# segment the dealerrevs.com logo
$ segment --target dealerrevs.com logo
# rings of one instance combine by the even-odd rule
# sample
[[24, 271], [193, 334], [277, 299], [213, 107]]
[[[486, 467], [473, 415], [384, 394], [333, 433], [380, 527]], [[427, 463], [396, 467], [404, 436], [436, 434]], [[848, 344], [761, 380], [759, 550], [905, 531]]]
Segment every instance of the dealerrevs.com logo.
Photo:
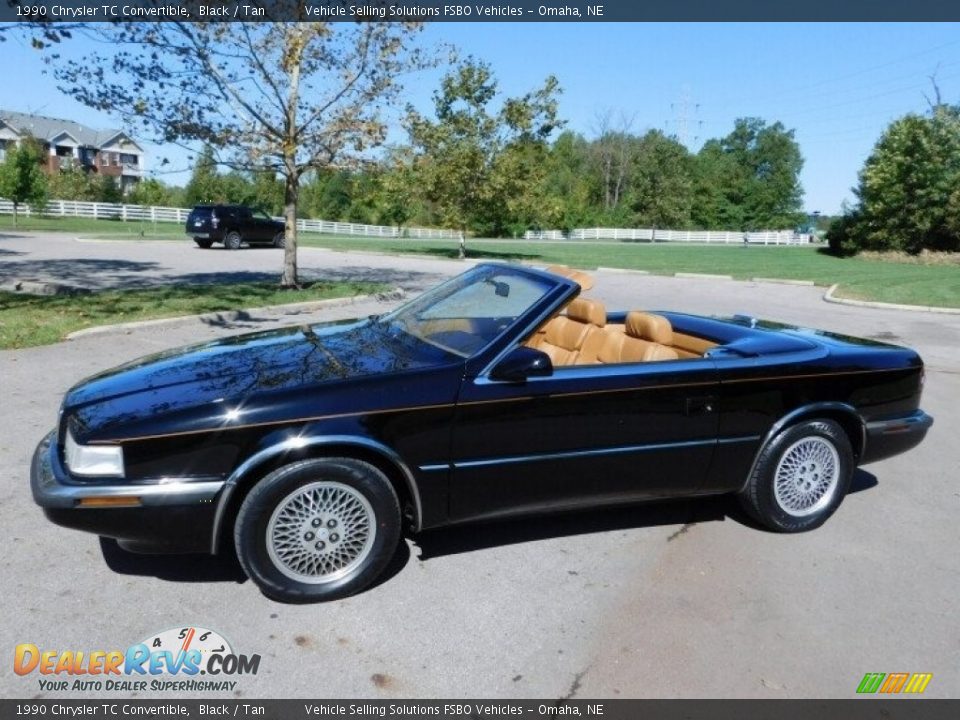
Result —
[[230, 643], [217, 632], [193, 626], [170, 629], [153, 635], [123, 650], [45, 650], [32, 643], [17, 644], [14, 654], [14, 672], [21, 676], [38, 675], [39, 690], [50, 691], [169, 691], [173, 692], [230, 691], [235, 689], [238, 681], [227, 678], [242, 675], [254, 675], [259, 671], [260, 654], [247, 655], [234, 653]]

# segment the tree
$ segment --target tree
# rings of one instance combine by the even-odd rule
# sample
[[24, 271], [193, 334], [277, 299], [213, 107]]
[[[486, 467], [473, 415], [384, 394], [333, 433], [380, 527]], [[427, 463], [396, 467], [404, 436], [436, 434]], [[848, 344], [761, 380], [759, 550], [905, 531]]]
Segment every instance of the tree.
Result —
[[802, 188], [799, 181], [803, 160], [792, 130], [788, 130], [778, 121], [769, 126], [761, 118], [742, 118], [737, 120], [733, 131], [722, 139], [707, 141], [697, 157], [694, 221], [700, 226], [710, 228], [734, 228], [743, 229], [795, 227], [802, 219]]
[[223, 187], [219, 176], [213, 147], [209, 145], [204, 145], [194, 166], [190, 179], [184, 189], [184, 198], [187, 205], [192, 206], [203, 203], [211, 203], [222, 200]]
[[175, 206], [174, 195], [179, 189], [170, 188], [161, 181], [155, 178], [145, 178], [132, 187], [127, 199], [131, 204], [147, 206]]
[[352, 200], [353, 184], [349, 171], [328, 169], [312, 173], [303, 189], [304, 201], [304, 206], [308, 216], [335, 221], [347, 221]]
[[62, 90], [89, 106], [119, 114], [163, 142], [206, 143], [221, 152], [220, 162], [239, 170], [269, 169], [283, 178], [286, 239], [281, 285], [289, 288], [298, 285], [296, 220], [301, 178], [309, 171], [355, 162], [383, 140], [386, 130], [383, 108], [397, 96], [403, 76], [432, 63], [412, 43], [421, 23], [397, 22], [307, 22], [306, 5], [296, 0], [275, 0], [264, 8], [289, 22], [224, 23], [146, 22], [84, 25], [84, 33], [104, 41], [106, 49], [66, 63], [51, 55]]
[[544, 227], [558, 227], [565, 231], [592, 224], [596, 216], [595, 209], [591, 203], [591, 188], [587, 170], [589, 162], [589, 144], [584, 137], [571, 131], [565, 131], [560, 133], [550, 149], [546, 161], [545, 197], [541, 211]]
[[50, 197], [57, 199], [81, 201], [93, 201], [98, 199], [91, 175], [74, 165], [63, 169], [48, 178], [48, 188]]
[[433, 95], [435, 119], [430, 119], [408, 106], [406, 124], [416, 157], [415, 166], [426, 199], [435, 205], [441, 222], [464, 232], [471, 228], [497, 235], [505, 231], [504, 209], [525, 202], [531, 191], [541, 185], [544, 166], [523, 161], [529, 153], [545, 150], [547, 138], [563, 123], [558, 119], [557, 101], [560, 90], [556, 77], [549, 76], [541, 87], [521, 97], [505, 99], [498, 110], [491, 107], [498, 93], [497, 82], [489, 65], [474, 59], [469, 59], [441, 79], [441, 86]]
[[614, 123], [612, 112], [607, 111], [597, 116], [596, 127], [597, 138], [590, 146], [593, 170], [598, 178], [604, 211], [609, 215], [614, 216], [630, 181], [634, 156], [632, 147], [635, 136], [631, 133], [632, 119], [621, 115], [618, 122]]
[[273, 169], [267, 167], [260, 169], [255, 169], [252, 174], [252, 195], [251, 204], [256, 207], [265, 211], [274, 216], [278, 216], [283, 213], [284, 191], [283, 183], [278, 180], [276, 173]]
[[858, 205], [830, 228], [828, 235], [832, 250], [840, 254], [848, 254], [861, 249], [896, 250], [917, 253], [926, 249], [960, 251], [960, 109], [941, 104], [934, 106], [928, 116], [908, 115], [893, 122], [882, 135], [860, 173], [856, 193]]
[[744, 214], [744, 198], [745, 184], [741, 171], [732, 155], [726, 153], [720, 140], [712, 139], [707, 141], [695, 157], [693, 170], [694, 200], [692, 211], [692, 221], [696, 227], [713, 230], [717, 229], [741, 229], [745, 227]]
[[400, 230], [418, 211], [420, 203], [420, 193], [412, 153], [409, 148], [393, 148], [385, 160], [383, 169], [379, 181], [377, 201], [381, 221], [394, 225]]
[[688, 149], [675, 139], [666, 136], [658, 130], [650, 130], [640, 139], [635, 148], [630, 193], [635, 225], [668, 228], [684, 228], [690, 226], [693, 201], [692, 162]]
[[119, 178], [108, 175], [102, 174], [97, 176], [92, 182], [96, 201], [107, 203], [121, 203], [124, 199], [123, 192], [119, 184]]
[[0, 197], [4, 197], [12, 201], [14, 210], [13, 216], [15, 228], [18, 223], [18, 211], [21, 204], [26, 203], [41, 211], [47, 203], [47, 179], [41, 168], [41, 164], [46, 158], [41, 146], [32, 138], [23, 138], [18, 146], [8, 147], [4, 161], [0, 166]]

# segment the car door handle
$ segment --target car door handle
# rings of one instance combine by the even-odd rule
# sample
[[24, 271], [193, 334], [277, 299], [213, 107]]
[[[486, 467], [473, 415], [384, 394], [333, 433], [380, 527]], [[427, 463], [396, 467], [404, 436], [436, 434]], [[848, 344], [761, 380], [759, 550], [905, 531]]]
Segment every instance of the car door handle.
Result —
[[687, 398], [685, 408], [685, 414], [688, 416], [700, 415], [713, 412], [715, 403], [715, 398], [707, 396]]

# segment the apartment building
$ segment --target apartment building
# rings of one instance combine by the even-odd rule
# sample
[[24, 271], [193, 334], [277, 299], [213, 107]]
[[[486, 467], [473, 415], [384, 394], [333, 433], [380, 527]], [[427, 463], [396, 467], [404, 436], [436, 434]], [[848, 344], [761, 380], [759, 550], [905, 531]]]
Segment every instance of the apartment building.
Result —
[[33, 114], [21, 113], [0, 109], [0, 163], [8, 148], [19, 143], [22, 138], [31, 136], [41, 143], [46, 153], [45, 169], [50, 175], [75, 166], [86, 172], [114, 177], [125, 194], [145, 176], [144, 149], [121, 130], [96, 130], [76, 122]]

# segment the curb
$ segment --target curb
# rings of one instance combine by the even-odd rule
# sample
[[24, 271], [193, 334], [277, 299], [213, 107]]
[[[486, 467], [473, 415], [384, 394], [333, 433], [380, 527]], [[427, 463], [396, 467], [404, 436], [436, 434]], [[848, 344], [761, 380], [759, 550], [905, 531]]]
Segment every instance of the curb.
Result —
[[815, 282], [811, 280], [801, 280], [791, 279], [773, 278], [755, 277], [750, 279], [754, 282], [769, 283], [800, 286], [815, 286]]
[[650, 275], [650, 271], [632, 269], [598, 266], [595, 270], [605, 272], [623, 274]]
[[960, 315], [960, 308], [953, 308], [933, 306], [925, 306], [890, 303], [874, 301], [867, 301], [834, 297], [834, 293], [838, 288], [840, 284], [833, 284], [826, 292], [823, 296], [823, 300], [827, 302], [852, 306], [879, 309], [887, 309], [918, 312], [926, 312], [942, 314], [955, 314]]
[[703, 279], [733, 280], [732, 275], [700, 273], [689, 272], [676, 272], [673, 277], [680, 278]]
[[301, 302], [237, 310], [231, 310], [124, 323], [85, 328], [67, 334], [64, 340], [72, 340], [88, 336], [131, 331], [142, 328], [204, 320], [235, 321], [249, 319], [250, 313], [285, 311], [313, 311], [327, 308], [357, 304], [371, 300], [382, 301], [401, 300], [407, 295], [401, 288], [394, 288], [385, 292], [369, 295], [361, 295], [345, 298], [334, 298], [323, 300]]

